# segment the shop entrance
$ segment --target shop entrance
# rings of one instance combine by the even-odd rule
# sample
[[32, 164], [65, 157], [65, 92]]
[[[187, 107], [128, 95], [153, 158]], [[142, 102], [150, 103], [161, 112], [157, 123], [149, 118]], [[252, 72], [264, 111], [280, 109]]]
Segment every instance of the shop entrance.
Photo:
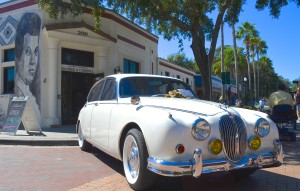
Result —
[[62, 125], [65, 125], [76, 124], [76, 123], [80, 110], [86, 102], [86, 98], [94, 82], [94, 75], [89, 73], [68, 72], [64, 71], [62, 73], [61, 88], [62, 86], [61, 97], [61, 109], [62, 121]]

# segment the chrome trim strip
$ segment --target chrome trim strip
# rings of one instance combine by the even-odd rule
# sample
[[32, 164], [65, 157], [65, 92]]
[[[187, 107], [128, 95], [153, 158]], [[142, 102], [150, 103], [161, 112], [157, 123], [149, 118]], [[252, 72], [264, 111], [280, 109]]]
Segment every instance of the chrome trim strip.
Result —
[[266, 166], [275, 166], [273, 165], [279, 166], [283, 163], [284, 155], [282, 147], [282, 143], [278, 142], [280, 143], [275, 143], [275, 148], [274, 152], [267, 153], [261, 154], [257, 154], [243, 157], [239, 162], [233, 163], [225, 158], [218, 159], [212, 160], [202, 160], [202, 149], [195, 149], [194, 151], [193, 158], [189, 161], [180, 161], [176, 162], [170, 161], [166, 161], [149, 157], [148, 160], [148, 164], [147, 168], [153, 172], [161, 175], [168, 176], [180, 176], [191, 175], [198, 178], [201, 174], [222, 171], [227, 171], [236, 169], [247, 168], [262, 168]]

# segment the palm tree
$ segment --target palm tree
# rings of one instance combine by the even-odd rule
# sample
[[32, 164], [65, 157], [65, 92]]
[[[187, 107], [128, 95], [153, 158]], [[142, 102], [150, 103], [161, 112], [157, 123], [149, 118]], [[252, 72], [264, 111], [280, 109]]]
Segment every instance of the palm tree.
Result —
[[239, 96], [239, 92], [238, 81], [239, 83], [238, 76], [238, 72], [239, 74], [238, 67], [239, 63], [238, 62], [238, 52], [236, 44], [236, 39], [235, 24], [238, 23], [239, 19], [239, 15], [242, 10], [242, 6], [245, 4], [246, 0], [232, 0], [231, 4], [227, 11], [227, 13], [225, 17], [225, 21], [228, 22], [229, 26], [232, 28], [233, 44], [234, 54], [235, 72], [235, 76], [237, 92], [237, 97]]
[[256, 75], [255, 58], [254, 60], [256, 51], [258, 45], [260, 41], [260, 38], [258, 37], [251, 37], [250, 40], [250, 48], [252, 60], [253, 72], [254, 89], [254, 97], [256, 101], [257, 97], [257, 86], [256, 79], [257, 79]]
[[236, 88], [237, 90], [237, 97], [239, 97], [239, 96], [238, 89], [239, 91], [238, 84], [238, 56], [236, 42], [235, 30], [235, 26], [234, 22], [231, 22], [232, 33], [233, 39], [234, 55], [235, 71]]
[[257, 64], [258, 81], [258, 86], [257, 84], [258, 90], [258, 96], [260, 96], [260, 87], [259, 89], [260, 85], [260, 66], [261, 68], [260, 60], [259, 56], [261, 55], [265, 55], [267, 52], [268, 47], [266, 43], [267, 42], [261, 39], [260, 40], [257, 47], [256, 52], [257, 58], [257, 62], [258, 66]]
[[258, 31], [256, 30], [254, 25], [249, 23], [250, 22], [246, 22], [242, 23], [242, 26], [239, 26], [238, 29], [236, 36], [237, 39], [243, 39], [243, 42], [246, 48], [246, 58], [248, 66], [248, 75], [250, 98], [251, 96], [251, 86], [250, 63], [250, 57], [249, 59], [250, 53], [249, 55], [250, 49], [250, 39], [255, 36], [258, 36]]

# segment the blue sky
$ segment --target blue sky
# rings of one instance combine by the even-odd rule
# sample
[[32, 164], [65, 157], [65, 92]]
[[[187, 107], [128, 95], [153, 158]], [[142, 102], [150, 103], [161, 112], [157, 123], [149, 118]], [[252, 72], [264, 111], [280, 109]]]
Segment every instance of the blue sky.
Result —
[[[300, 78], [300, 47], [299, 49], [300, 41], [300, 25], [299, 21], [300, 17], [300, 8], [297, 8], [295, 4], [292, 3], [282, 9], [279, 19], [273, 19], [269, 14], [268, 9], [261, 11], [257, 11], [255, 8], [255, 0], [248, 0], [246, 5], [244, 5], [243, 11], [240, 16], [240, 21], [235, 27], [241, 26], [241, 23], [248, 21], [249, 23], [254, 24], [256, 28], [260, 33], [260, 37], [267, 42], [268, 48], [267, 55], [273, 62], [273, 66], [277, 74], [291, 81]], [[178, 40], [174, 39], [170, 41], [164, 40], [162, 36], [159, 36], [158, 51], [158, 56], [164, 58], [171, 54], [179, 52], [178, 44]], [[224, 33], [224, 40], [226, 45], [232, 45], [231, 29], [225, 24]], [[190, 48], [190, 41], [184, 41], [184, 53], [190, 58], [194, 58], [193, 54]], [[237, 46], [243, 46], [242, 41], [237, 41]], [[217, 47], [220, 46], [220, 40], [219, 38]], [[0, 3], [7, 1], [5, 0], [0, 0]]]
[[[297, 8], [295, 4], [290, 4], [282, 9], [279, 19], [273, 19], [269, 14], [269, 10], [259, 11], [255, 9], [255, 0], [248, 0], [243, 9], [244, 9], [240, 16], [240, 22], [236, 25], [236, 29], [242, 23], [247, 21], [252, 24], [255, 24], [256, 29], [260, 32], [260, 37], [267, 42], [268, 49], [267, 51], [267, 55], [273, 62], [273, 66], [277, 74], [292, 81], [296, 79], [300, 78], [300, 47], [299, 49], [300, 41], [300, 25], [299, 21], [300, 17], [300, 8]], [[177, 40], [167, 41], [160, 37], [159, 42], [158, 51], [159, 57], [165, 58], [169, 55], [179, 51]], [[225, 45], [233, 45], [231, 30], [226, 23], [224, 30], [224, 37]], [[184, 43], [184, 53], [190, 58], [194, 58], [192, 51], [190, 48], [190, 42], [186, 41]], [[243, 46], [242, 41], [237, 41], [237, 46]], [[220, 46], [220, 38], [219, 38], [217, 47]]]

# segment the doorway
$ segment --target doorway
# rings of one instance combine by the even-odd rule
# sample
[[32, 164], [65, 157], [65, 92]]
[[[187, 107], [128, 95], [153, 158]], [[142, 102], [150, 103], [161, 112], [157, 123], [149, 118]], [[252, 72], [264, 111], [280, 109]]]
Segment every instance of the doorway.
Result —
[[94, 80], [94, 75], [89, 73], [84, 73], [72, 72], [62, 71], [62, 75], [61, 86], [62, 87], [61, 94], [61, 107], [62, 125], [69, 125], [76, 124], [79, 112], [86, 102], [86, 98], [89, 92], [89, 91], [93, 84]]

